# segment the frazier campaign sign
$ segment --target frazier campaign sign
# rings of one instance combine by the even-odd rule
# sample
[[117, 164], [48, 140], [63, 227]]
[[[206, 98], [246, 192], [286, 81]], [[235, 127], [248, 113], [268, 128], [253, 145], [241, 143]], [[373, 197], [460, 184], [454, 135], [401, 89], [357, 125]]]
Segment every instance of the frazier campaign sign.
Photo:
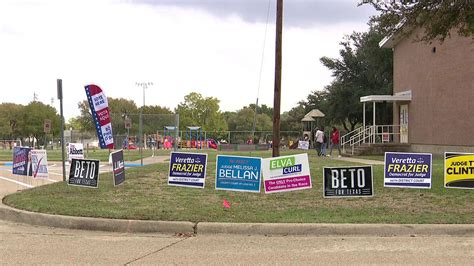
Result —
[[96, 85], [86, 85], [85, 89], [95, 126], [99, 140], [100, 146], [103, 149], [113, 149], [114, 145], [111, 120], [110, 115], [107, 98], [100, 87]]
[[200, 188], [204, 188], [205, 184], [206, 167], [207, 159], [207, 154], [195, 153], [187, 153], [171, 152], [170, 157], [170, 164], [168, 180], [168, 185], [177, 186]]
[[90, 160], [76, 159], [72, 159], [69, 175], [68, 185], [87, 187], [98, 188], [99, 170], [99, 160]]
[[47, 154], [46, 150], [31, 150], [31, 158], [32, 170], [32, 174], [34, 178], [48, 178], [49, 176], [48, 172], [47, 159]]
[[31, 149], [28, 147], [14, 147], [13, 152], [13, 156], [12, 173], [16, 175], [32, 176], [32, 171], [30, 161], [30, 155]]
[[113, 168], [114, 182], [114, 186], [117, 186], [121, 184], [125, 181], [125, 166], [123, 156], [123, 150], [121, 150], [111, 153], [111, 155]]
[[247, 157], [234, 156], [218, 155], [216, 161], [216, 190], [227, 190], [259, 193], [261, 185], [261, 158]]
[[444, 183], [446, 188], [455, 188], [470, 189], [474, 189], [474, 154], [470, 153], [445, 152], [444, 169]]
[[424, 153], [405, 153], [387, 152], [385, 155], [384, 178], [384, 187], [396, 187], [419, 188], [424, 188], [431, 189], [432, 171], [432, 155]]
[[264, 181], [265, 193], [270, 193], [291, 191], [305, 189], [310, 189], [312, 186], [307, 154], [300, 154], [296, 155], [286, 156], [262, 159], [262, 170]]
[[324, 167], [324, 174], [323, 184], [324, 188], [324, 197], [327, 198], [350, 197], [368, 197], [373, 196], [373, 177], [372, 166], [362, 166], [358, 167]]

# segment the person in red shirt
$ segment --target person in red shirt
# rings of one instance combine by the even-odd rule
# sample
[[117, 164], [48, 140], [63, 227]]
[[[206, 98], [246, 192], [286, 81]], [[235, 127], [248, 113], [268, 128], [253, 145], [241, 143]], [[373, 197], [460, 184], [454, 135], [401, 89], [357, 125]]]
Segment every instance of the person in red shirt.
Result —
[[333, 147], [337, 146], [339, 153], [339, 157], [341, 157], [340, 141], [340, 135], [338, 129], [335, 127], [334, 126], [331, 135], [330, 153], [329, 153], [331, 157], [332, 153]]

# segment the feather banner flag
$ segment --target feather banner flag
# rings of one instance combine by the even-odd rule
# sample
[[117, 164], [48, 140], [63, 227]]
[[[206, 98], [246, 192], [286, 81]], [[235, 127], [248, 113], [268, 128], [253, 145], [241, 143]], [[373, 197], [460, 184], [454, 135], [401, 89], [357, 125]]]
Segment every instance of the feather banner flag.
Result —
[[114, 144], [112, 131], [112, 127], [109, 108], [107, 98], [100, 87], [96, 85], [86, 85], [85, 89], [93, 118], [95, 126], [99, 140], [100, 147], [103, 149], [114, 149]]

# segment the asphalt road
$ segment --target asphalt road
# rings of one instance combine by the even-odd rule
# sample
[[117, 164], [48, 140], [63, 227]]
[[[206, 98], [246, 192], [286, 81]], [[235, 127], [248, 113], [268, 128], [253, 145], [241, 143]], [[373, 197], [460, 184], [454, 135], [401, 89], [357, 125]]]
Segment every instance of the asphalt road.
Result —
[[270, 237], [264, 236], [220, 235], [177, 236], [160, 234], [130, 234], [106, 232], [72, 230], [33, 226], [0, 221], [0, 264], [152, 264], [156, 265], [165, 264], [213, 265], [236, 264], [412, 264], [435, 265], [471, 265], [474, 260], [474, 239], [470, 237], [316, 237], [305, 236], [301, 237], [287, 236]]

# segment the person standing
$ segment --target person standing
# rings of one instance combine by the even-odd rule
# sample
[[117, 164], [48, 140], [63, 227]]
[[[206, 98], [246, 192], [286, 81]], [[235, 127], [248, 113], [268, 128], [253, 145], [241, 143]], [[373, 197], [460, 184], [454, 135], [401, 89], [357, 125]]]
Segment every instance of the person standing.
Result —
[[321, 156], [325, 157], [326, 155], [326, 149], [328, 145], [328, 139], [326, 134], [323, 129], [323, 141], [321, 151]]
[[332, 151], [335, 146], [337, 146], [339, 152], [339, 156], [337, 157], [341, 157], [340, 140], [340, 135], [338, 129], [335, 127], [334, 126], [331, 135], [331, 140], [330, 151], [329, 155], [331, 156], [332, 155]]
[[317, 128], [316, 127], [315, 140], [315, 144], [316, 148], [317, 156], [321, 156], [323, 141], [324, 143], [324, 131], [323, 133], [324, 128], [322, 126], [321, 129]]

